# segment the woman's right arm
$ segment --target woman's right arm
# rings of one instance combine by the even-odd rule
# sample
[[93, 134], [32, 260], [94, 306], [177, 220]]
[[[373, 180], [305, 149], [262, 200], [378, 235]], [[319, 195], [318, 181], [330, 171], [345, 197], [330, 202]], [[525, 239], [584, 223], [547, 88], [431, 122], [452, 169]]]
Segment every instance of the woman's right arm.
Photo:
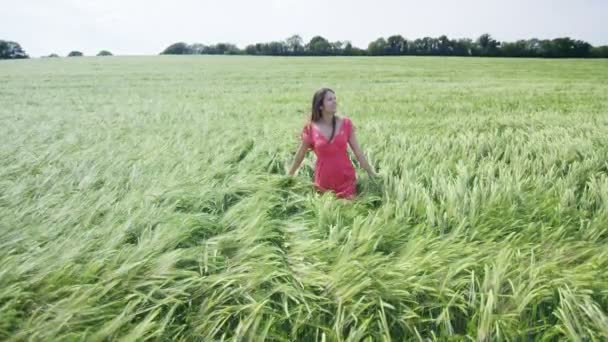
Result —
[[300, 166], [300, 165], [305, 157], [310, 147], [311, 146], [303, 141], [300, 145], [296, 153], [295, 159], [292, 166], [290, 171], [289, 172], [289, 176], [293, 176]]

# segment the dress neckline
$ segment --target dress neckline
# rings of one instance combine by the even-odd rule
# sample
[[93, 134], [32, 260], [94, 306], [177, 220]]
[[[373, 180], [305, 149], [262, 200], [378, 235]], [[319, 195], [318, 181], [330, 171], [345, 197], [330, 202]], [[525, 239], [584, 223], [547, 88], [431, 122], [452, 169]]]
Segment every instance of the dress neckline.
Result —
[[342, 130], [345, 123], [345, 118], [341, 118], [341, 122], [339, 127], [334, 135], [334, 136], [331, 141], [327, 138], [319, 128], [312, 122], [311, 123], [312, 127], [318, 131], [319, 135], [323, 137], [325, 141], [326, 141], [329, 143], [333, 142], [335, 140], [336, 136], [338, 136], [341, 131]]

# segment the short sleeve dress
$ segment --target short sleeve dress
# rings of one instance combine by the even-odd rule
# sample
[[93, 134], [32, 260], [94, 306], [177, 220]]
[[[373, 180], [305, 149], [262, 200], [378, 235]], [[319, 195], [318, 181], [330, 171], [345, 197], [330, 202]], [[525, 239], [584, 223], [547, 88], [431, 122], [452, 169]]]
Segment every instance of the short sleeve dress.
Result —
[[309, 146], [314, 151], [316, 158], [314, 177], [314, 184], [316, 188], [322, 192], [329, 191], [333, 191], [338, 198], [354, 199], [356, 192], [356, 172], [347, 152], [348, 142], [355, 127], [349, 117], [343, 116], [342, 121], [334, 135], [333, 139], [329, 141], [318, 128], [309, 122], [302, 131], [301, 137], [303, 142]]

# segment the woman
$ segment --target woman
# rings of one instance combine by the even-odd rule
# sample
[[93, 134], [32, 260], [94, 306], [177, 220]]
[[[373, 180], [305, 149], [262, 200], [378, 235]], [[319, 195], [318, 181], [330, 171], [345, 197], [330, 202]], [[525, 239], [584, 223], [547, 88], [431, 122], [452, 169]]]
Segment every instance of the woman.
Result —
[[311, 119], [302, 130], [301, 137], [302, 141], [299, 147], [289, 175], [293, 176], [299, 167], [309, 149], [314, 150], [316, 157], [314, 186], [321, 192], [330, 191], [336, 192], [337, 198], [354, 199], [356, 192], [356, 173], [347, 151], [347, 142], [355, 154], [362, 168], [366, 170], [370, 177], [376, 177], [376, 173], [367, 161], [358, 144], [355, 134], [355, 128], [349, 117], [337, 115], [337, 103], [334, 91], [327, 88], [322, 88], [315, 93], [312, 100]]

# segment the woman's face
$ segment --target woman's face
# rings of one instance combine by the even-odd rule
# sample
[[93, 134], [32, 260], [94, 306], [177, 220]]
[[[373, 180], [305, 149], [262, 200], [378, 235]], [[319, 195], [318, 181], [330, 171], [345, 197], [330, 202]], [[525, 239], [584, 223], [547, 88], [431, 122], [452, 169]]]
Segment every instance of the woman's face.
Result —
[[335, 94], [329, 91], [325, 94], [324, 100], [323, 98], [322, 110], [329, 113], [335, 114], [337, 110], [337, 100]]

